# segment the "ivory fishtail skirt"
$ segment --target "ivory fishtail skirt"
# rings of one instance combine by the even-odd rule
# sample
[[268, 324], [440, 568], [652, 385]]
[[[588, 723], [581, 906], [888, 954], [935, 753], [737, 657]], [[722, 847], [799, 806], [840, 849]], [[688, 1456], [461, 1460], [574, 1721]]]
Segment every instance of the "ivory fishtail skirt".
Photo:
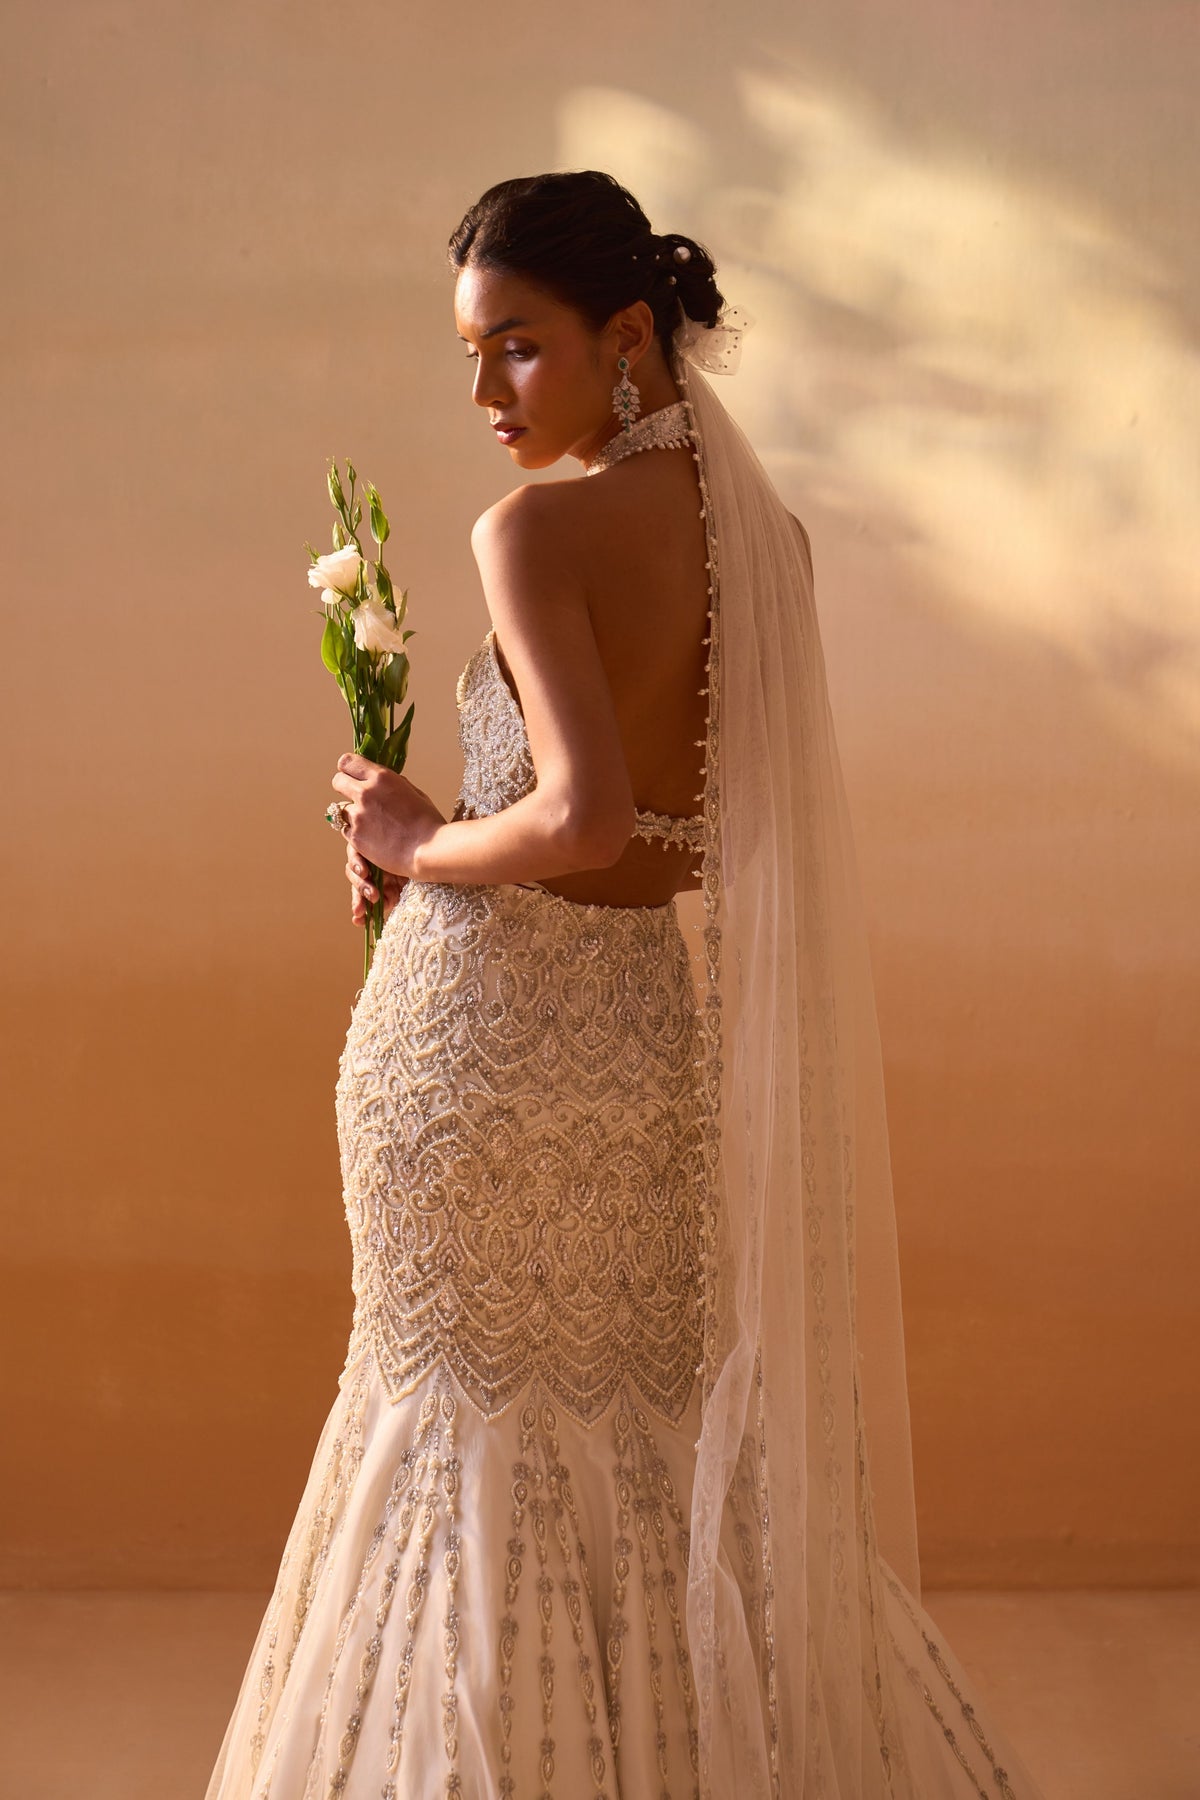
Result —
[[346, 1360], [205, 1800], [431, 1800], [443, 1796], [689, 1797], [696, 1792], [695, 1706], [685, 1627], [688, 1520], [699, 1417], [701, 1180], [699, 1025], [690, 960], [675, 905], [625, 908], [570, 902], [538, 886], [407, 883], [384, 928], [340, 1057], [336, 1109], [346, 1210], [353, 1243], [354, 1318]]

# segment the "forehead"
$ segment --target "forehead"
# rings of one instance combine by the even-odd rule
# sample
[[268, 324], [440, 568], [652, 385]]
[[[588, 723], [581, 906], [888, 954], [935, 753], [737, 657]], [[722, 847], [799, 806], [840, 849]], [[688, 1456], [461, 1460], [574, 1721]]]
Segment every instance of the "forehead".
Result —
[[531, 325], [548, 323], [552, 315], [564, 310], [543, 288], [515, 274], [469, 265], [459, 272], [454, 289], [454, 312], [456, 325], [460, 335], [470, 332], [479, 335], [508, 318], [520, 318]]

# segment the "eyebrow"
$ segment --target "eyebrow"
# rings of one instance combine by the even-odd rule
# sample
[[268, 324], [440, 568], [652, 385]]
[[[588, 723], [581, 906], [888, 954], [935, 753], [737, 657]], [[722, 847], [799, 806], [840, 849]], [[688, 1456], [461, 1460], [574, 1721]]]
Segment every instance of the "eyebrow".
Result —
[[[510, 317], [486, 329], [480, 333], [481, 338], [486, 339], [506, 330], [525, 326], [528, 322], [520, 317]], [[458, 336], [460, 340], [465, 342], [469, 341], [459, 332]]]

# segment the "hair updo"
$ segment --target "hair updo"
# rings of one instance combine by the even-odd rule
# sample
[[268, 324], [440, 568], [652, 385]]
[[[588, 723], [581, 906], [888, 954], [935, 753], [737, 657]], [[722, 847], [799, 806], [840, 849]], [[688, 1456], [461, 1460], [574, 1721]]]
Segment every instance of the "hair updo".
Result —
[[471, 206], [449, 239], [448, 261], [455, 272], [474, 265], [528, 279], [576, 310], [597, 333], [616, 312], [642, 299], [649, 305], [662, 351], [669, 364], [672, 334], [683, 316], [714, 327], [724, 302], [715, 280], [715, 267], [710, 253], [693, 239], [676, 233], [655, 234], [635, 197], [608, 173], [587, 170], [548, 173], [511, 179], [492, 186]]

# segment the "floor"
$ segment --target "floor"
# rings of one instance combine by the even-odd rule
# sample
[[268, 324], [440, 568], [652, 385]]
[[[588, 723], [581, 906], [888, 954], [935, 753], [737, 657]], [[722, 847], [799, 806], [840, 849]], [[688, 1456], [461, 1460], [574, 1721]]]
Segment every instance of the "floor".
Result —
[[[0, 1602], [0, 1794], [35, 1800], [201, 1800], [266, 1601], [266, 1594], [205, 1592], [6, 1592]], [[968, 1669], [1000, 1706], [1010, 1735], [1051, 1800], [1200, 1800], [1200, 1590], [1148, 1592], [926, 1592], [922, 1599]]]

